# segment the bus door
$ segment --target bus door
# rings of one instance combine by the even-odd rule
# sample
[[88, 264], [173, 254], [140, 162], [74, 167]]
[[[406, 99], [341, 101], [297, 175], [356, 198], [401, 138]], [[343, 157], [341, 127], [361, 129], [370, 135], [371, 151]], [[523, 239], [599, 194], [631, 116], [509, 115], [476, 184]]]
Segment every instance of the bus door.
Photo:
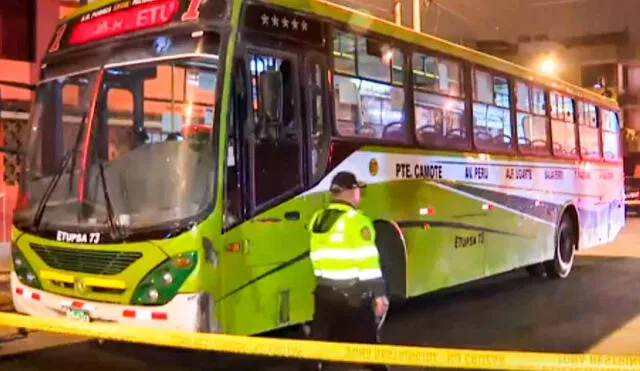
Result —
[[297, 54], [265, 49], [252, 48], [248, 51], [246, 61], [248, 69], [250, 91], [249, 95], [250, 107], [248, 120], [250, 124], [245, 129], [246, 156], [248, 211], [245, 238], [245, 245], [248, 249], [247, 262], [251, 265], [265, 265], [278, 264], [294, 257], [295, 252], [302, 252], [305, 248], [299, 243], [305, 239], [306, 232], [302, 221], [303, 205], [302, 200], [290, 200], [297, 194], [301, 192], [304, 186], [303, 160], [304, 146], [303, 136], [304, 118], [302, 107], [300, 83], [301, 61]]
[[[225, 183], [225, 205], [223, 239], [225, 247], [220, 266], [224, 270], [223, 295], [228, 295], [235, 308], [252, 305], [258, 300], [261, 306], [260, 317], [252, 325], [251, 331], [259, 330], [255, 326], [267, 328], [285, 324], [295, 319], [289, 317], [289, 302], [299, 301], [298, 295], [311, 295], [312, 269], [306, 256], [308, 251], [308, 234], [304, 226], [313, 211], [300, 196], [307, 182], [305, 131], [307, 119], [304, 108], [305, 102], [302, 84], [305, 69], [303, 54], [294, 48], [268, 48], [251, 44], [237, 60], [234, 66], [233, 98], [230, 123], [227, 134], [227, 153]], [[229, 311], [224, 314], [226, 322], [239, 324], [234, 317], [243, 311]]]

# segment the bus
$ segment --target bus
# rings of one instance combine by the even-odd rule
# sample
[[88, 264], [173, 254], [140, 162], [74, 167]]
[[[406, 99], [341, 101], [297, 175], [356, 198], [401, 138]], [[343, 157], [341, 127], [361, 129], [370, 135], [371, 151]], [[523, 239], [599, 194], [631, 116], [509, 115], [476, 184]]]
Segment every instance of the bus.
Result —
[[250, 335], [307, 323], [312, 319], [315, 280], [310, 260], [308, 222], [314, 212], [328, 203], [331, 178], [339, 171], [351, 171], [368, 184], [360, 208], [375, 220], [376, 239], [390, 296], [398, 301], [517, 269], [527, 269], [531, 274], [563, 279], [571, 273], [577, 251], [613, 241], [625, 224], [620, 112], [616, 102], [597, 94], [482, 53], [324, 0], [212, 1], [190, 0], [110, 0], [93, 2], [60, 21], [43, 60], [31, 110], [25, 149], [21, 149], [21, 177], [12, 226], [12, 291], [15, 310], [28, 315], [168, 329]]

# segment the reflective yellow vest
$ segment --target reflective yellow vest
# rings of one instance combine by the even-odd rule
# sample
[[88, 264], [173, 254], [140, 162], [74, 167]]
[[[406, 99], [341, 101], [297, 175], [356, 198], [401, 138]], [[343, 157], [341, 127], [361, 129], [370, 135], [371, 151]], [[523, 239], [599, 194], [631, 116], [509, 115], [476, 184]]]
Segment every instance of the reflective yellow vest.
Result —
[[311, 219], [309, 226], [311, 237], [310, 257], [314, 270], [315, 276], [326, 282], [335, 282], [337, 286], [341, 283], [356, 281], [371, 291], [376, 296], [385, 295], [385, 284], [380, 264], [378, 250], [375, 244], [375, 230], [370, 219], [350, 205], [340, 202], [332, 202], [328, 207], [315, 213]]

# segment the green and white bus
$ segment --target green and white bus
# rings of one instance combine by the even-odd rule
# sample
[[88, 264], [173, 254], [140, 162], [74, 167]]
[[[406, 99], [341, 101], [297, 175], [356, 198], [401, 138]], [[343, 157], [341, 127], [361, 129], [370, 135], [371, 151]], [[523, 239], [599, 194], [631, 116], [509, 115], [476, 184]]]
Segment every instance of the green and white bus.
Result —
[[309, 240], [306, 224], [314, 211], [327, 204], [329, 183], [336, 171], [349, 170], [368, 183], [361, 208], [375, 219], [383, 267], [392, 296], [404, 299], [519, 268], [560, 279], [570, 275], [575, 252], [614, 240], [625, 223], [620, 121], [617, 103], [602, 96], [481, 53], [321, 0], [234, 1], [230, 0], [111, 0], [94, 2], [61, 21], [52, 40], [35, 93], [12, 233], [12, 286], [15, 309], [30, 315], [191, 331], [254, 334], [311, 320], [315, 280], [308, 256]]

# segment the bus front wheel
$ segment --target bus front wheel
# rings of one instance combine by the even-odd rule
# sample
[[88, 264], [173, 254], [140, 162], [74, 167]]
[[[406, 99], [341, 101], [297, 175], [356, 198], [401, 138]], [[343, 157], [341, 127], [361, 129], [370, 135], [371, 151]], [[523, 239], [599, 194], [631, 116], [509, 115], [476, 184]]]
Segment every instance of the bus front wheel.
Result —
[[565, 214], [562, 219], [558, 229], [555, 244], [554, 259], [544, 263], [545, 269], [547, 276], [556, 279], [563, 279], [569, 276], [572, 269], [575, 257], [575, 252], [577, 248], [577, 237], [572, 219], [569, 214]]

